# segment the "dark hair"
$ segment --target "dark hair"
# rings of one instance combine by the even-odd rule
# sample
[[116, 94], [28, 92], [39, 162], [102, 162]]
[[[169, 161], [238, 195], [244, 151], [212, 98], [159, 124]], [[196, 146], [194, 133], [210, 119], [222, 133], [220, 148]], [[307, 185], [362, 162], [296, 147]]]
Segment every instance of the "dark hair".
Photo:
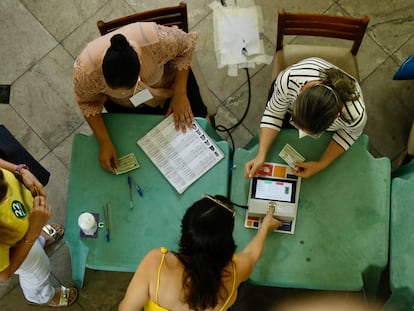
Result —
[[128, 88], [134, 87], [137, 81], [139, 75], [140, 67], [138, 56], [134, 49], [130, 45], [124, 36], [120, 34], [116, 34], [110, 39], [111, 45], [107, 50], [102, 63], [103, 75], [108, 85], [112, 88], [119, 88], [123, 87]]
[[[223, 287], [221, 280], [223, 276], [223, 269], [231, 260], [236, 249], [236, 245], [233, 238], [234, 219], [232, 213], [212, 200], [207, 198], [203, 198], [192, 205], [186, 212], [182, 220], [181, 227], [181, 238], [179, 244], [179, 252], [176, 254], [184, 266], [183, 284], [185, 300], [191, 309], [198, 310], [203, 310], [207, 308], [214, 308], [218, 303], [218, 298], [219, 292]], [[218, 200], [230, 208], [234, 208], [230, 201], [226, 198], [217, 194], [214, 198]]]
[[0, 168], [0, 201], [4, 199], [7, 193], [8, 187], [8, 185], [4, 177], [3, 171]]
[[329, 68], [321, 71], [321, 76], [323, 83], [328, 86], [331, 86], [339, 97], [342, 102], [344, 102], [358, 99], [359, 95], [356, 89], [355, 81], [342, 71], [338, 69], [334, 68]]
[[316, 84], [302, 92], [297, 98], [292, 113], [292, 119], [300, 128], [315, 134], [326, 130], [334, 121], [342, 109], [344, 102], [358, 99], [359, 95], [356, 90], [355, 81], [339, 69], [334, 68], [330, 68], [321, 71], [322, 84]]

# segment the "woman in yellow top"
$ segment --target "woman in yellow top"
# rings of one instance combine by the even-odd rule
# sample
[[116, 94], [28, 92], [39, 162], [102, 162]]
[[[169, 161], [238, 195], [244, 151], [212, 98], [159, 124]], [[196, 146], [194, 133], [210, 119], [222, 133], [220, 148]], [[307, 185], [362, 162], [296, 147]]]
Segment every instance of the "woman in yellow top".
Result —
[[47, 203], [45, 193], [41, 184], [29, 170], [27, 166], [23, 164], [16, 165], [7, 161], [0, 159], [0, 281], [9, 279], [13, 274], [18, 274], [21, 287], [26, 300], [29, 304], [44, 305], [55, 307], [64, 307], [73, 303], [77, 297], [77, 289], [62, 287], [54, 289], [49, 279], [50, 271], [50, 262], [43, 248], [54, 242], [63, 235], [63, 227], [55, 224], [51, 225], [46, 224], [51, 212], [51, 206]]
[[119, 311], [134, 310], [140, 310], [143, 306], [145, 311], [168, 310], [180, 311], [185, 310], [226, 310], [232, 306], [236, 299], [238, 286], [249, 277], [262, 253], [266, 236], [282, 224], [273, 217], [274, 208], [270, 209], [264, 219], [256, 235], [248, 245], [239, 253], [235, 254], [236, 246], [233, 238], [234, 218], [236, 213], [230, 201], [224, 197], [218, 195], [214, 196], [204, 195], [204, 198], [196, 202], [186, 211], [181, 224], [181, 236], [178, 252], [169, 252], [164, 248], [151, 250], [144, 258], [138, 267], [130, 283], [125, 296], [119, 307]]

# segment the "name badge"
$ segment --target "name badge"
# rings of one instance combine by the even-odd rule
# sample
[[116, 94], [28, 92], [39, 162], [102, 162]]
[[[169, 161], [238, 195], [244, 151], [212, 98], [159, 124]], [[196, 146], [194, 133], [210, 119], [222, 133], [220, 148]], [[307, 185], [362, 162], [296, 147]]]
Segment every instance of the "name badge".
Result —
[[149, 100], [153, 98], [152, 94], [150, 92], [146, 87], [145, 89], [137, 93], [133, 96], [130, 99], [135, 108], [136, 107]]

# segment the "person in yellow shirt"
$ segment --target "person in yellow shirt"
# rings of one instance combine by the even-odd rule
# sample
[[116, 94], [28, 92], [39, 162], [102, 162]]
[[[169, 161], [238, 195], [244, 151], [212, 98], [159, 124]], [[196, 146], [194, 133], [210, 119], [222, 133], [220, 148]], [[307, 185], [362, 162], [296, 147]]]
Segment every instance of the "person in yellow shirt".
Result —
[[14, 274], [19, 275], [20, 285], [26, 300], [29, 304], [44, 305], [55, 307], [67, 306], [73, 303], [77, 297], [77, 289], [62, 287], [55, 289], [50, 282], [49, 277], [51, 269], [49, 260], [43, 248], [58, 240], [64, 234], [64, 228], [56, 224], [51, 225], [46, 224], [51, 214], [51, 207], [46, 200], [46, 195], [42, 185], [24, 164], [17, 165], [0, 159], [0, 280], [7, 280]]
[[214, 196], [204, 195], [204, 198], [196, 202], [186, 211], [181, 224], [181, 236], [178, 252], [170, 252], [164, 248], [152, 249], [144, 258], [137, 269], [130, 283], [125, 296], [119, 307], [119, 311], [140, 310], [143, 306], [145, 311], [179, 310], [227, 310], [233, 305], [236, 299], [238, 286], [249, 277], [262, 253], [266, 236], [283, 223], [273, 218], [274, 208], [270, 208], [253, 239], [241, 252], [235, 254], [236, 246], [233, 238], [234, 218], [236, 213], [230, 201], [225, 197], [218, 195]]

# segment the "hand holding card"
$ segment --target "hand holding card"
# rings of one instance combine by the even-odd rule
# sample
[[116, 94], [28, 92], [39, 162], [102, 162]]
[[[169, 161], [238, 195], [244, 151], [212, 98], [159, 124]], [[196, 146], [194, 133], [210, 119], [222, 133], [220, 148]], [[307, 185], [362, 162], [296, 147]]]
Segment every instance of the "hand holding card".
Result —
[[305, 158], [299, 153], [290, 145], [286, 144], [284, 148], [280, 151], [279, 156], [291, 167], [295, 170], [298, 170], [298, 168], [295, 164], [295, 162], [304, 162]]

